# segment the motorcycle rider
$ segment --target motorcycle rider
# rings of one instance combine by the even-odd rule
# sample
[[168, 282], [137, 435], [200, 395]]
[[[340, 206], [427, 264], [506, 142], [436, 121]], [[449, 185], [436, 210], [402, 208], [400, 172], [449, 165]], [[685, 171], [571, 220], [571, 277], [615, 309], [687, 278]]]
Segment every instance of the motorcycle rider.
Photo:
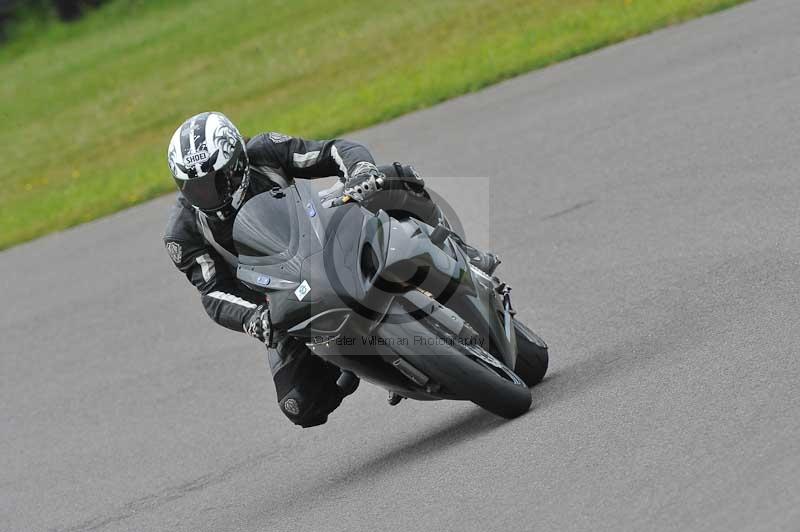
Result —
[[[271, 327], [269, 308], [263, 296], [249, 289], [236, 278], [237, 255], [232, 236], [235, 213], [251, 197], [276, 187], [287, 187], [295, 177], [309, 179], [337, 176], [341, 179], [333, 190], [363, 202], [377, 192], [382, 174], [367, 148], [355, 142], [339, 139], [321, 141], [304, 139], [273, 132], [261, 134], [246, 140], [226, 116], [217, 112], [205, 112], [187, 119], [174, 133], [168, 146], [168, 165], [180, 192], [171, 211], [164, 237], [166, 250], [177, 267], [199, 291], [206, 312], [217, 323], [232, 330], [243, 331], [267, 345], [269, 366], [272, 373], [281, 410], [292, 422], [303, 427], [311, 427], [325, 423], [329, 415], [358, 385], [357, 377], [315, 356], [302, 342], [282, 335]], [[500, 261], [492, 254], [482, 253], [464, 244], [476, 266], [490, 274]]]

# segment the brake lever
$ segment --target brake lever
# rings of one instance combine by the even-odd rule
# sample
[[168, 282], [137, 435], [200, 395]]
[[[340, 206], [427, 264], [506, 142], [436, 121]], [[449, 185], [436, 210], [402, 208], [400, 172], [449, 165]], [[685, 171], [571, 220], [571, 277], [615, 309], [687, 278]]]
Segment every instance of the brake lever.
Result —
[[341, 197], [333, 199], [329, 205], [328, 208], [332, 208], [342, 206], [351, 201], [352, 201], [352, 197], [348, 195], [346, 195]]

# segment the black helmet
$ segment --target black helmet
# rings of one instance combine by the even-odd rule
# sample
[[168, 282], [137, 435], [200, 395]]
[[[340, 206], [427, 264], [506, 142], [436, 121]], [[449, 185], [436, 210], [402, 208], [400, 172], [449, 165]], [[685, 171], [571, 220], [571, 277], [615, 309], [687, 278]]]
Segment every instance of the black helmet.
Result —
[[194, 116], [185, 121], [173, 134], [168, 150], [168, 163], [174, 179], [180, 191], [193, 206], [207, 214], [224, 220], [234, 215], [244, 200], [249, 182], [249, 164], [243, 138], [232, 122], [223, 114], [216, 112], [206, 112]]

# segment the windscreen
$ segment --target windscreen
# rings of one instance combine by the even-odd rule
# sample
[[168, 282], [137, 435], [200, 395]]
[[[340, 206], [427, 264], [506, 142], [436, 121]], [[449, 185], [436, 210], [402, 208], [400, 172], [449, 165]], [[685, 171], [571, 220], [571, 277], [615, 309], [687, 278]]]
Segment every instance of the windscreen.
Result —
[[242, 255], [257, 257], [268, 257], [282, 254], [286, 255], [292, 241], [292, 227], [296, 225], [295, 220], [296, 215], [294, 211], [291, 198], [283, 193], [274, 194], [269, 191], [256, 196], [245, 203], [236, 216], [233, 234], [237, 250]]

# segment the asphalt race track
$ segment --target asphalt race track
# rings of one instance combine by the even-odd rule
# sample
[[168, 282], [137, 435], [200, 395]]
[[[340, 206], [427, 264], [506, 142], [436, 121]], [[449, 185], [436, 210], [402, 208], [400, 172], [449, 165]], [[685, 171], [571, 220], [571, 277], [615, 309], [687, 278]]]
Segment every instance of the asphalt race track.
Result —
[[800, 529], [800, 181], [800, 1], [758, 0], [753, 3], [617, 45], [356, 134], [383, 159], [413, 161], [425, 174], [469, 177], [432, 183], [460, 212], [466, 227], [505, 257], [500, 272], [511, 282], [520, 316], [551, 343], [551, 373], [533, 392], [534, 406], [527, 415], [508, 423], [468, 403], [385, 404], [385, 391], [365, 384], [320, 429], [296, 429], [278, 412], [262, 349], [248, 338], [212, 325], [193, 291], [171, 264], [159, 241], [170, 197], [0, 253], [4, 308], [0, 328], [0, 531], [312, 531], [657, 530], [792, 531]]

